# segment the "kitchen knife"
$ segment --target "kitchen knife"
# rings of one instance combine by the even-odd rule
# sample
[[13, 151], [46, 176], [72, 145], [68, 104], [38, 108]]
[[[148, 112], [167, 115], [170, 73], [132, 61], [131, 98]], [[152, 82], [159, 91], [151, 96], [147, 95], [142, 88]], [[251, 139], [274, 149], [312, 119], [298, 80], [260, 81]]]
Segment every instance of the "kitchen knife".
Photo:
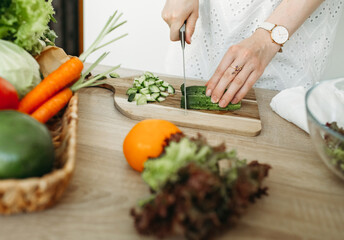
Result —
[[183, 113], [187, 114], [187, 105], [186, 88], [186, 84], [185, 67], [185, 57], [184, 53], [185, 47], [185, 34], [186, 26], [186, 22], [185, 22], [180, 29], [180, 37], [182, 50], [183, 58], [183, 70], [184, 82], [183, 87], [184, 85], [184, 92], [185, 108], [185, 112]]

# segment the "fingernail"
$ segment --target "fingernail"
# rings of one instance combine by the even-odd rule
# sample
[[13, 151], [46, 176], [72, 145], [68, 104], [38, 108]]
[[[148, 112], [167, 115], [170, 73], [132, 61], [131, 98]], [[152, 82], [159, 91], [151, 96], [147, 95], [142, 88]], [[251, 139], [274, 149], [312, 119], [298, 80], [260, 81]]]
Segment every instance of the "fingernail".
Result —
[[219, 100], [218, 97], [214, 96], [211, 98], [212, 103], [218, 103]]
[[233, 104], [237, 104], [239, 102], [237, 98], [235, 98], [230, 102]]
[[207, 97], [211, 96], [212, 90], [210, 89], [209, 88], [206, 92], [206, 96], [209, 96]]
[[223, 99], [222, 99], [219, 104], [220, 107], [222, 108], [226, 107], [226, 101]]

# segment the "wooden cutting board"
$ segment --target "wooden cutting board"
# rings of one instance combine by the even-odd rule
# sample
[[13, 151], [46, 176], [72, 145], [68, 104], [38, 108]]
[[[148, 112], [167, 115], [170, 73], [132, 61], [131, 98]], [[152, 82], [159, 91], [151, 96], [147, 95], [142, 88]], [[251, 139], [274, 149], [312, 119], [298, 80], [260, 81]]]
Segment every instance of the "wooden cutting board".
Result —
[[[241, 135], [248, 136], [257, 136], [260, 132], [262, 128], [260, 118], [259, 111], [254, 90], [253, 88], [242, 101], [241, 109], [233, 111], [220, 111], [198, 110], [188, 110], [186, 115], [184, 109], [180, 108], [181, 95], [180, 87], [183, 81], [182, 79], [166, 77], [162, 78], [164, 80], [168, 82], [176, 89], [176, 94], [167, 96], [166, 100], [160, 103], [155, 102], [144, 105], [137, 106], [135, 102], [127, 102], [128, 97], [126, 94], [127, 89], [133, 86], [133, 81], [134, 77], [129, 78], [107, 79], [105, 84], [100, 86], [106, 88], [114, 92], [114, 103], [116, 108], [124, 115], [135, 120], [140, 120], [152, 118], [159, 119], [164, 119], [172, 122], [179, 126], [189, 127], [198, 129], [202, 129]], [[203, 81], [187, 80], [187, 86], [196, 85], [204, 85]]]

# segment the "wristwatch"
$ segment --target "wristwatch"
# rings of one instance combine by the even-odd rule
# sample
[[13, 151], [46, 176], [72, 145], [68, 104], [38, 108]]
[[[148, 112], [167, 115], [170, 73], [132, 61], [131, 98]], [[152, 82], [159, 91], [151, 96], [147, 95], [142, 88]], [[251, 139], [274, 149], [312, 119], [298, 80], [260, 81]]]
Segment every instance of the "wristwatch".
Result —
[[279, 52], [282, 52], [282, 48], [284, 44], [289, 38], [289, 33], [286, 27], [267, 22], [263, 22], [263, 23], [259, 25], [257, 29], [260, 28], [264, 29], [270, 32], [270, 34], [272, 42], [273, 42], [281, 46]]

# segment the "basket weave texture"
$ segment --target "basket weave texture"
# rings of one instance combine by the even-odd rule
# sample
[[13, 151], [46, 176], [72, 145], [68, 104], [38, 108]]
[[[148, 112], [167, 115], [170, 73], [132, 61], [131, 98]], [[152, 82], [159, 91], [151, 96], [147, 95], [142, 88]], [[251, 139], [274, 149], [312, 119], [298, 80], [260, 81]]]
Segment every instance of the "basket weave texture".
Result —
[[53, 171], [41, 177], [18, 179], [0, 180], [0, 214], [7, 215], [18, 213], [39, 211], [52, 206], [59, 200], [69, 183], [75, 168], [76, 148], [76, 140], [78, 116], [78, 96], [76, 93], [70, 101], [68, 106], [61, 117], [58, 117], [47, 123], [47, 125], [53, 137], [53, 141], [55, 149], [55, 165]]

